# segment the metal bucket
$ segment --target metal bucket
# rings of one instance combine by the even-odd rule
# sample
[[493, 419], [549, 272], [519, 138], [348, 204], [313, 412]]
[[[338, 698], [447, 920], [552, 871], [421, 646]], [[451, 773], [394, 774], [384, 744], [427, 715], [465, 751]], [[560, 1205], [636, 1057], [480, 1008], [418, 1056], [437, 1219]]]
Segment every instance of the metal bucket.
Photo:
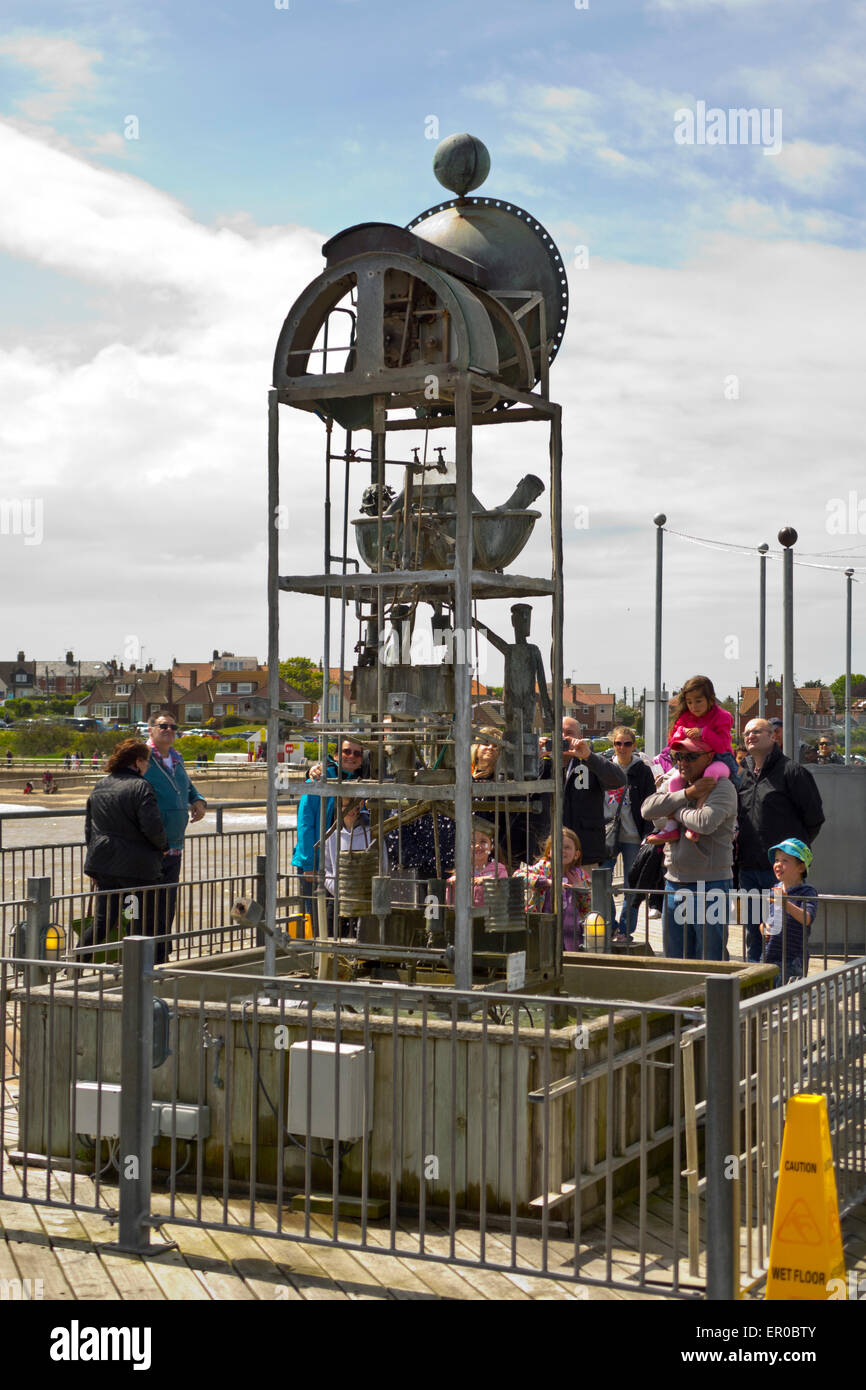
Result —
[[484, 906], [487, 916], [487, 931], [521, 931], [526, 929], [525, 908], [525, 884], [522, 878], [498, 878], [483, 881]]

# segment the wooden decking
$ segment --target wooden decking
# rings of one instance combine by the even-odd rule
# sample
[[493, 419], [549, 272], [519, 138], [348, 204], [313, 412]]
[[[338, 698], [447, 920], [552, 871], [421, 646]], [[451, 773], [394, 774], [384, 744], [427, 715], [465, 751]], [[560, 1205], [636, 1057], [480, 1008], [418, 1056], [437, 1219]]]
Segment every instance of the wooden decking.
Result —
[[[418, 1227], [402, 1221], [395, 1236], [398, 1254], [387, 1253], [391, 1233], [385, 1224], [369, 1223], [366, 1240], [384, 1252], [356, 1251], [283, 1239], [267, 1232], [276, 1228], [275, 1205], [258, 1203], [255, 1222], [264, 1228], [257, 1235], [167, 1223], [156, 1238], [177, 1241], [177, 1248], [146, 1258], [126, 1256], [107, 1249], [115, 1229], [99, 1212], [0, 1199], [0, 1280], [25, 1280], [47, 1300], [229, 1300], [501, 1300], [656, 1301], [665, 1295], [573, 1284], [554, 1278], [573, 1266], [573, 1241], [551, 1237], [548, 1258], [554, 1277], [467, 1267], [452, 1261], [432, 1262], [417, 1258]], [[669, 1286], [672, 1264], [672, 1192], [653, 1193], [647, 1203], [646, 1278]], [[639, 1267], [639, 1212], [636, 1204], [623, 1209], [614, 1220], [611, 1278], [636, 1283]], [[848, 1266], [866, 1274], [866, 1207], [843, 1222]], [[605, 1278], [604, 1233], [596, 1227], [583, 1233], [585, 1275]], [[542, 1243], [538, 1236], [518, 1236], [516, 1257], [526, 1270], [541, 1269]], [[453, 1255], [458, 1259], [478, 1259], [480, 1232], [468, 1225], [457, 1228]], [[486, 1233], [487, 1260], [506, 1264], [512, 1259], [508, 1232]], [[3, 1152], [3, 1186], [9, 1197], [23, 1194], [21, 1168]], [[443, 1226], [426, 1221], [426, 1249], [447, 1256], [452, 1252]], [[237, 1197], [228, 1203], [227, 1220], [240, 1226], [249, 1223], [249, 1203]], [[69, 1197], [71, 1175], [57, 1171], [51, 1174], [52, 1196], [60, 1203]], [[34, 1196], [45, 1194], [46, 1172], [28, 1167], [28, 1192]], [[202, 1216], [224, 1221], [222, 1202], [209, 1196], [203, 1200]], [[177, 1195], [176, 1215], [196, 1219], [195, 1197]], [[284, 1230], [304, 1234], [304, 1216], [283, 1209]], [[94, 1188], [89, 1179], [76, 1176], [76, 1200], [94, 1202]], [[333, 1230], [330, 1218], [312, 1215], [311, 1233], [329, 1239]], [[106, 1211], [117, 1204], [117, 1189], [103, 1184], [99, 1200]], [[361, 1227], [346, 1220], [339, 1222], [342, 1239], [359, 1240]], [[155, 1192], [155, 1212], [169, 1214], [169, 1196]], [[14, 1139], [14, 1110], [6, 1109], [6, 1145]], [[683, 1284], [692, 1286], [684, 1257], [679, 1265]], [[15, 1105], [7, 1089], [6, 1105]]]

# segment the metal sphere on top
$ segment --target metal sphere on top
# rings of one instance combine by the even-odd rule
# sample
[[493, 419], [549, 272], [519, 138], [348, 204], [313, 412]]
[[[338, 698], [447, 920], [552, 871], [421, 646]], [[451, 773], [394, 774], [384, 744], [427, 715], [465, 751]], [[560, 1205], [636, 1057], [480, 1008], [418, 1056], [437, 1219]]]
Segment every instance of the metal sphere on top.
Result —
[[653, 520], [655, 525], [660, 528], [666, 524], [667, 519], [666, 515], [662, 513], [659, 513], [654, 516]]
[[854, 575], [855, 571], [853, 568], [848, 568], [844, 571], [846, 578], [850, 578]]
[[490, 155], [483, 142], [467, 133], [458, 133], [445, 138], [436, 148], [433, 159], [433, 169], [435, 177], [446, 188], [459, 196], [463, 196], [483, 183], [490, 172]]
[[798, 534], [794, 528], [789, 526], [781, 529], [778, 534], [778, 539], [781, 545], [786, 548], [792, 547], [796, 542], [798, 538]]
[[762, 555], [766, 555], [769, 550], [769, 546], [766, 542], [758, 546], [758, 552]]

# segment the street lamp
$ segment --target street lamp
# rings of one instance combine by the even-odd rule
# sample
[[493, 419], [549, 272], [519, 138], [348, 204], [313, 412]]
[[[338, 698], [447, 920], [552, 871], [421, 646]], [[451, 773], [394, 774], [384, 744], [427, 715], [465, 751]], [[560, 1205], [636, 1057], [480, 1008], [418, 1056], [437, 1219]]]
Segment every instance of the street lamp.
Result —
[[760, 557], [759, 568], [759, 663], [758, 690], [758, 716], [763, 719], [766, 715], [766, 683], [765, 679], [766, 661], [766, 557], [769, 547], [765, 542], [757, 548]]
[[649, 751], [652, 757], [658, 755], [664, 745], [661, 734], [662, 724], [662, 588], [663, 566], [663, 530], [667, 519], [665, 514], [657, 513], [653, 519], [656, 529], [655, 639], [653, 707], [654, 711], [652, 745]]
[[784, 549], [783, 566], [783, 746], [789, 758], [796, 762], [798, 750], [795, 743], [793, 652], [793, 548], [798, 538], [796, 530], [791, 527], [783, 527], [778, 534], [778, 540]]
[[846, 582], [846, 657], [845, 680], [845, 762], [846, 766], [850, 765], [851, 759], [851, 743], [852, 705], [851, 682], [852, 648], [852, 582], [854, 571], [851, 567], [845, 570]]

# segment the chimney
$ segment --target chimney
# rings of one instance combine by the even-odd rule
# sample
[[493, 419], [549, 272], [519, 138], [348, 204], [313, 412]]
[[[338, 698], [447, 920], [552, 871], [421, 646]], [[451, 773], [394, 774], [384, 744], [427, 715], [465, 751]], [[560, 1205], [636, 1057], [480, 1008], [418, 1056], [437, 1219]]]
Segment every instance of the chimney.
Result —
[[213, 649], [212, 656], [212, 662], [215, 662], [219, 660], [219, 654], [217, 649]]
[[65, 655], [65, 661], [67, 666], [72, 666], [74, 663], [74, 657], [72, 651], [67, 651]]
[[25, 654], [23, 650], [20, 650], [17, 655], [17, 661], [22, 664], [25, 660]]

